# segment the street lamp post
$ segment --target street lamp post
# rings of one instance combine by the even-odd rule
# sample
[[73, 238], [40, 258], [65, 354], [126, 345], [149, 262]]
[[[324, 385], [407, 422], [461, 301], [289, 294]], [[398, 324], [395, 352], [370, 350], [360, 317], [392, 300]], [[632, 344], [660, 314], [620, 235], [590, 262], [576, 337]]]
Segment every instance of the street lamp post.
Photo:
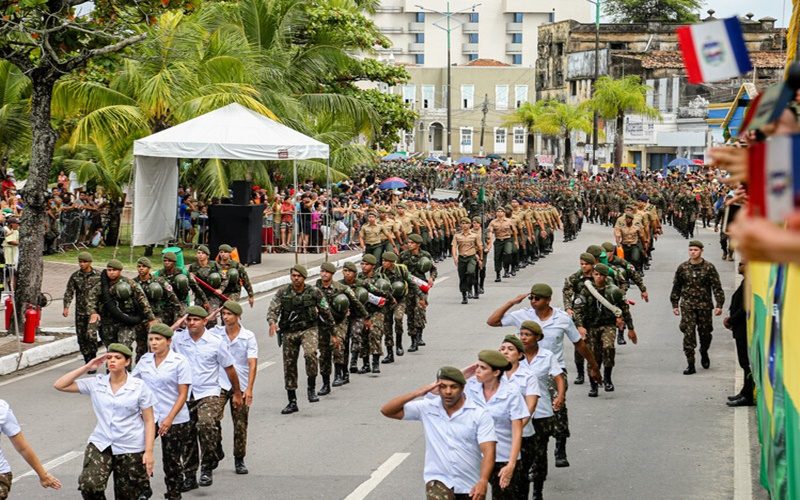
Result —
[[[595, 5], [595, 43], [594, 80], [591, 89], [591, 96], [594, 96], [595, 86], [599, 76], [599, 36], [600, 16], [601, 0], [586, 0]], [[596, 108], [593, 113], [592, 146], [592, 165], [596, 165], [596, 156], [598, 141], [598, 134], [599, 116]]]

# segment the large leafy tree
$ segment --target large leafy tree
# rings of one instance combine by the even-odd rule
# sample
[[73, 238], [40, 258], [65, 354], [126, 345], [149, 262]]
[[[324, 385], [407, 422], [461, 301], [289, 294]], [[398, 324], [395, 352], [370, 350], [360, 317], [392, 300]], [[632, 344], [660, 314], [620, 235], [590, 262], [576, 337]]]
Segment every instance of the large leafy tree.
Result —
[[573, 131], [588, 133], [592, 132], [592, 112], [586, 104], [576, 105], [556, 101], [547, 101], [544, 105], [544, 109], [536, 125], [536, 129], [544, 134], [564, 138], [564, 165], [566, 174], [571, 174], [573, 165], [571, 136]]
[[604, 12], [616, 22], [623, 23], [644, 23], [651, 20], [663, 21], [677, 23], [692, 23], [697, 22], [699, 18], [698, 13], [704, 2], [700, 0], [603, 0]]
[[624, 123], [626, 114], [635, 114], [653, 118], [661, 118], [658, 110], [648, 105], [646, 101], [647, 86], [642, 84], [638, 76], [629, 76], [618, 79], [614, 79], [607, 76], [601, 76], [595, 84], [594, 94], [591, 100], [587, 102], [588, 108], [598, 112], [599, 116], [605, 119], [611, 119], [615, 120], [616, 129], [614, 151], [614, 165], [618, 169], [622, 161], [624, 142]]
[[533, 167], [535, 160], [535, 134], [540, 120], [546, 110], [546, 105], [545, 101], [536, 101], [535, 103], [525, 102], [518, 108], [503, 122], [507, 126], [521, 125], [527, 129], [527, 146], [526, 157], [529, 167]]
[[31, 88], [29, 79], [23, 75], [19, 69], [8, 61], [0, 60], [0, 169], [4, 170], [10, 156], [16, 153], [22, 153], [25, 148], [30, 148], [30, 129], [28, 117], [30, 92]]

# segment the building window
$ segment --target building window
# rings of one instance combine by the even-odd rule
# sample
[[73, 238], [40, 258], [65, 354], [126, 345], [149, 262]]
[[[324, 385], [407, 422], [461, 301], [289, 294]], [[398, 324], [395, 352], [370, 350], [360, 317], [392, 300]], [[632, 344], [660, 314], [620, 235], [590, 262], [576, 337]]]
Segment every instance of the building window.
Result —
[[610, 42], [609, 46], [611, 50], [627, 50], [629, 45], [625, 42]]
[[415, 54], [415, 64], [420, 65], [424, 65], [425, 62], [425, 58], [424, 54]]
[[513, 33], [511, 42], [514, 43], [522, 43], [522, 34], [520, 33]]
[[424, 43], [425, 41], [425, 34], [423, 33], [415, 33], [415, 43]]
[[415, 21], [418, 22], [425, 22], [425, 13], [423, 12], [418, 12], [416, 13], [415, 14]]
[[496, 110], [508, 110], [508, 101], [509, 85], [495, 85], [495, 106]]
[[435, 91], [435, 85], [422, 85], [422, 109], [429, 109], [434, 107]]
[[556, 43], [554, 49], [554, 55], [559, 57], [563, 55], [564, 51], [564, 44], [562, 43]]
[[495, 128], [494, 133], [494, 153], [501, 154], [505, 154], [507, 150], [507, 130], [504, 128]]
[[521, 65], [522, 63], [522, 55], [520, 54], [512, 54], [512, 64], [517, 65]]
[[548, 22], [550, 23], [554, 23], [555, 21], [555, 12], [553, 11], [548, 14]]
[[411, 132], [404, 132], [403, 137], [404, 135], [404, 142], [406, 149], [406, 151], [411, 152], [415, 152], [415, 147], [414, 135], [413, 131]]
[[513, 22], [516, 23], [522, 23], [523, 21], [523, 13], [519, 12], [517, 12], [512, 14], [513, 16]]
[[478, 54], [472, 53], [467, 55], [468, 59], [468, 61], [474, 61], [478, 59]]
[[519, 108], [523, 103], [528, 101], [528, 85], [515, 85], [515, 107]]
[[472, 13], [469, 13], [469, 22], [471, 23], [475, 23], [479, 22], [479, 13], [474, 12], [470, 12]]
[[513, 130], [513, 153], [520, 154], [525, 152], [525, 129], [521, 127], [515, 127]]
[[572, 81], [569, 82], [570, 86], [570, 95], [572, 96], [576, 96], [577, 94], [577, 81], [572, 80]]
[[473, 131], [472, 127], [460, 127], [460, 149], [461, 153], [472, 153], [473, 147]]
[[479, 37], [478, 33], [471, 33], [469, 34], [468, 35], [468, 42], [471, 43], [476, 44], [474, 43], [479, 43]]
[[474, 85], [470, 84], [461, 85], [461, 109], [472, 109], [474, 105]]
[[416, 85], [403, 85], [402, 90], [403, 99], [404, 103], [407, 107], [413, 108], [416, 100]]

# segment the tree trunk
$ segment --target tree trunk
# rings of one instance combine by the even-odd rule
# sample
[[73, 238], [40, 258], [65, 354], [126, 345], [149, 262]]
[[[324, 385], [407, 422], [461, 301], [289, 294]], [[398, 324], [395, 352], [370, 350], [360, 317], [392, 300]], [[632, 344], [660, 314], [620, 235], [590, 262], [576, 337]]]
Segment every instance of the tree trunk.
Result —
[[572, 157], [571, 136], [571, 131], [567, 129], [564, 136], [564, 163], [565, 173], [570, 177], [573, 173], [573, 161]]
[[614, 152], [614, 167], [616, 172], [619, 172], [624, 146], [624, 113], [619, 113], [616, 118], [616, 128]]
[[43, 270], [44, 231], [46, 227], [47, 187], [57, 135], [51, 125], [51, 99], [55, 78], [43, 70], [35, 70], [31, 76], [32, 84], [31, 113], [30, 117], [32, 137], [31, 160], [28, 178], [22, 193], [25, 204], [20, 223], [20, 236], [18, 273], [15, 297], [18, 317], [22, 320], [26, 304], [37, 304], [41, 289]]
[[[526, 157], [528, 164], [528, 169], [533, 170], [536, 165], [535, 162], [535, 135], [532, 133], [528, 133], [527, 138], [526, 153]], [[512, 135], [512, 152], [513, 150], [513, 133]]]

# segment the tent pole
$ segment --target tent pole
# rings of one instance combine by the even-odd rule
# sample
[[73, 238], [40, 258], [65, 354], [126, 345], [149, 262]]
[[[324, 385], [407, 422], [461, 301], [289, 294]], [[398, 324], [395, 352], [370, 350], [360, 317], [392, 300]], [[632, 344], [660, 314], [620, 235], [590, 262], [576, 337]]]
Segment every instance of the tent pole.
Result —
[[296, 208], [297, 204], [298, 190], [298, 178], [297, 171], [296, 160], [292, 160], [293, 166], [293, 174], [294, 190], [293, 203], [295, 206], [295, 223], [293, 224], [294, 242], [295, 264], [297, 265], [299, 262], [298, 249], [298, 226], [300, 222], [300, 216]]
[[[136, 196], [132, 196], [131, 209], [129, 213], [130, 217], [130, 228], [129, 259], [129, 263], [133, 261], [134, 249], [133, 238], [133, 234], [134, 212], [135, 208], [133, 201]], [[132, 168], [129, 181], [129, 193], [134, 194], [135, 187], [134, 183], [135, 179], [134, 177], [136, 168], [136, 161], [134, 157]], [[122, 222], [122, 214], [120, 214], [120, 226], [114, 252], [114, 256], [115, 258], [120, 239]], [[124, 212], [125, 199], [123, 196], [122, 208]]]
[[328, 157], [326, 161], [326, 191], [328, 197], [326, 211], [326, 220], [328, 228], [328, 234], [325, 242], [324, 240], [325, 248], [325, 262], [327, 262], [329, 258], [329, 249], [331, 241], [332, 231], [331, 223], [332, 219], [331, 215], [332, 201], [331, 181], [330, 174], [330, 157]]

